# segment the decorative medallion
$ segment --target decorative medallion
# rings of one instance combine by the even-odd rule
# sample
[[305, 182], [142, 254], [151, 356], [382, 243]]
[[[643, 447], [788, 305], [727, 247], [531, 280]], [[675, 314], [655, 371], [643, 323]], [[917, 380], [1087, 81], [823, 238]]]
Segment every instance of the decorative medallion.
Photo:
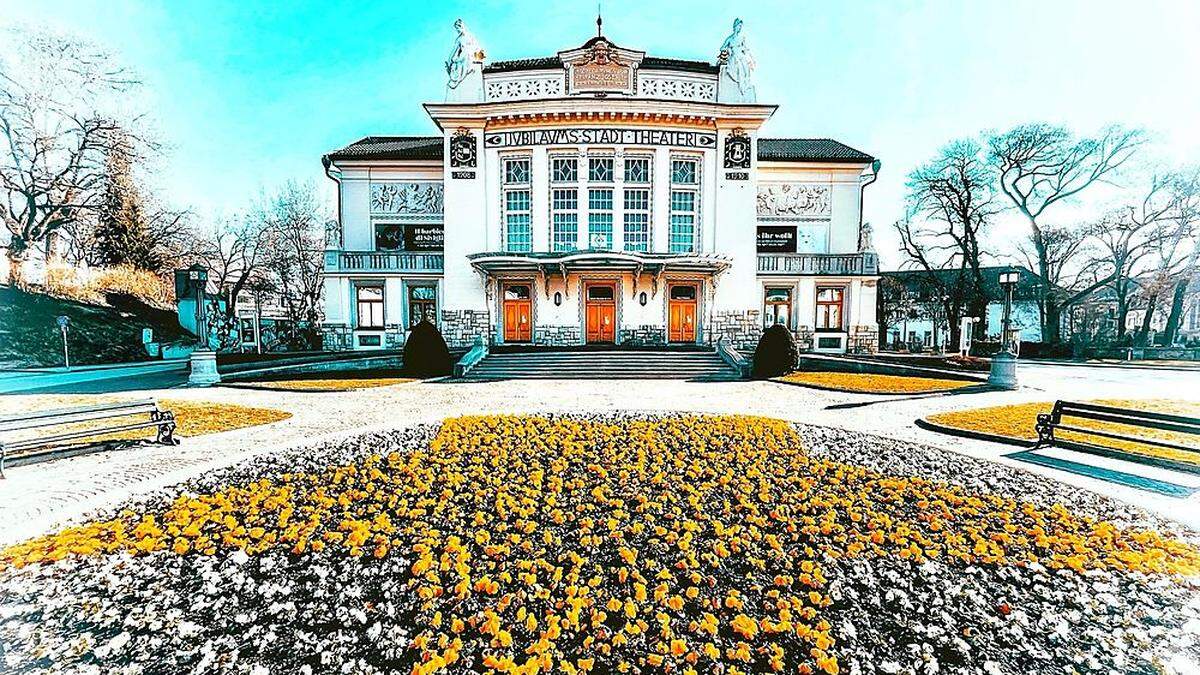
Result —
[[477, 167], [477, 144], [475, 134], [464, 128], [459, 128], [450, 140], [449, 154], [450, 154], [451, 167], [473, 168]]
[[741, 129], [733, 129], [726, 138], [724, 152], [724, 168], [729, 169], [749, 169], [751, 165], [751, 157], [752, 145], [750, 137]]

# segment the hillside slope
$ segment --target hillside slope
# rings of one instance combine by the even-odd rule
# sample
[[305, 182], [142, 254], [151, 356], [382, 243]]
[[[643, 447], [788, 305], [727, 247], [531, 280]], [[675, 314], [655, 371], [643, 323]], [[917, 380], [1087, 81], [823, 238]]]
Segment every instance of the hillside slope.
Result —
[[173, 312], [153, 307], [129, 296], [108, 294], [108, 306], [88, 304], [22, 290], [0, 284], [0, 369], [8, 368], [63, 365], [62, 344], [56, 318], [61, 315], [70, 316], [71, 328], [68, 335], [72, 364], [77, 365], [140, 361], [150, 359], [142, 345], [142, 328], [153, 328], [155, 341], [171, 341], [185, 335]]

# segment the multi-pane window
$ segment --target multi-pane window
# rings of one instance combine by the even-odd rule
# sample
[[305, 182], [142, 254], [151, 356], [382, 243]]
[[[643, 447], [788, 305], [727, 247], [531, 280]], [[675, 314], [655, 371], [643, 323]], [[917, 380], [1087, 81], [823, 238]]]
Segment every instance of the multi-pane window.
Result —
[[672, 253], [691, 253], [697, 251], [698, 189], [698, 160], [673, 158], [671, 162], [671, 178], [668, 250]]
[[409, 327], [414, 326], [424, 320], [436, 324], [436, 286], [409, 286], [408, 294]]
[[578, 188], [571, 188], [553, 188], [551, 198], [551, 216], [552, 220], [551, 243], [553, 251], [575, 251], [578, 244]]
[[574, 157], [553, 157], [551, 161], [551, 181], [557, 183], [574, 183], [578, 181], [578, 160]]
[[384, 289], [382, 285], [358, 285], [356, 289], [357, 326], [361, 329], [384, 329]]
[[505, 231], [504, 235], [506, 251], [514, 252], [528, 252], [532, 250], [532, 231], [530, 173], [530, 159], [526, 158], [505, 159], [503, 176], [504, 180], [503, 199]]
[[624, 247], [626, 251], [634, 251], [647, 252], [649, 248], [650, 198], [650, 190], [643, 188], [626, 188], [624, 192]]
[[765, 306], [765, 325], [768, 327], [779, 324], [789, 328], [791, 324], [792, 303], [791, 298], [791, 288], [768, 288], [765, 292], [764, 302]]
[[590, 188], [588, 192], [588, 244], [590, 249], [608, 250], [612, 248], [613, 234], [613, 188]]
[[[843, 326], [843, 313], [844, 289], [839, 287], [818, 287], [816, 302], [816, 330], [841, 331]], [[911, 333], [910, 341], [915, 337], [915, 333]]]
[[650, 159], [647, 157], [625, 158], [624, 167], [624, 179], [626, 183], [647, 184], [650, 182]]
[[614, 160], [612, 157], [593, 157], [589, 159], [589, 182], [612, 182], [614, 174], [613, 172]]

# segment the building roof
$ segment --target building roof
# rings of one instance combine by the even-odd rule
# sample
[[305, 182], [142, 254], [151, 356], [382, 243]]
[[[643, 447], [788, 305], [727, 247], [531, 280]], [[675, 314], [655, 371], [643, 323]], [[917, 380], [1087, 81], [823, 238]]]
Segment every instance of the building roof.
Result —
[[758, 138], [758, 161], [811, 161], [865, 163], [874, 161], [874, 157], [832, 139], [820, 138], [816, 139], [796, 138]]
[[[441, 136], [367, 136], [325, 156], [325, 161], [366, 160], [441, 160], [443, 155], [443, 140]], [[873, 157], [831, 139], [769, 138], [760, 138], [758, 142], [758, 159], [774, 161], [809, 161], [863, 163], [873, 161]]]
[[[646, 56], [642, 60], [638, 68], [648, 70], [661, 70], [715, 75], [719, 73], [719, 66], [713, 63], [701, 61]], [[498, 61], [487, 64], [483, 67], [483, 74], [518, 72], [534, 70], [563, 69], [564, 64], [558, 56], [549, 57], [531, 58], [502, 61]]]
[[326, 155], [323, 162], [350, 160], [441, 160], [443, 156], [443, 138], [439, 136], [368, 136]]
[[[1020, 273], [1020, 279], [1014, 291], [1014, 300], [1032, 300], [1040, 297], [1039, 290], [1043, 282], [1040, 276], [1021, 266], [981, 266], [985, 293], [991, 301], [1002, 301], [1004, 294], [999, 282], [1000, 275], [1006, 272], [1013, 271]], [[955, 269], [944, 269], [936, 270], [931, 273], [921, 269], [886, 271], [879, 273], [884, 277], [896, 279], [910, 292], [919, 296], [933, 294], [933, 285], [928, 283], [931, 277], [937, 277], [945, 284], [950, 284], [961, 270]]]

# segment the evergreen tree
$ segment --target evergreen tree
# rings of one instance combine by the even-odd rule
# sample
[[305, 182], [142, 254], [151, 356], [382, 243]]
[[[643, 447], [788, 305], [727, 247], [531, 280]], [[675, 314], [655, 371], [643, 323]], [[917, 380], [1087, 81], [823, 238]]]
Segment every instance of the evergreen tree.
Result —
[[97, 264], [108, 267], [124, 265], [155, 271], [161, 268], [163, 261], [149, 226], [146, 207], [132, 176], [133, 154], [131, 145], [121, 132], [116, 132], [119, 137], [112, 142], [106, 153], [101, 201], [98, 208], [92, 258]]

